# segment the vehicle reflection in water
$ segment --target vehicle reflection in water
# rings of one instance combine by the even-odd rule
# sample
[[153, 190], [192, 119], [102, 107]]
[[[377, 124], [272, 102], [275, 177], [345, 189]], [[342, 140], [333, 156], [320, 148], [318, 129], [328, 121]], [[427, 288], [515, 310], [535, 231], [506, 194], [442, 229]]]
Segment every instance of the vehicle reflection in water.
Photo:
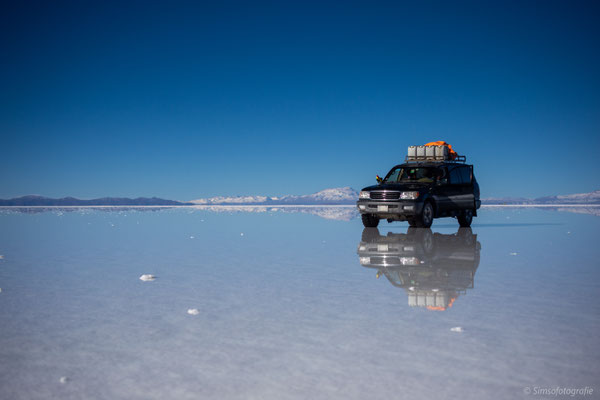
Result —
[[384, 274], [392, 285], [406, 290], [410, 307], [424, 307], [430, 310], [443, 311], [452, 306], [458, 296], [473, 288], [475, 273], [479, 265], [481, 244], [470, 228], [461, 228], [454, 234], [433, 233], [431, 229], [409, 228], [407, 233], [390, 233], [382, 236], [377, 228], [364, 228], [362, 235], [362, 239], [358, 247], [359, 262], [364, 267], [377, 269], [377, 278]]

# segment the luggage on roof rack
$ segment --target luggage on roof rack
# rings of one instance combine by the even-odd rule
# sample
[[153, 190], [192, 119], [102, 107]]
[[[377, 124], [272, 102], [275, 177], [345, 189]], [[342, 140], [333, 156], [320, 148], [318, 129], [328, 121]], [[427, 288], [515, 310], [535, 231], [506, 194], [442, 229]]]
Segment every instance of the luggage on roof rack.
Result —
[[411, 162], [425, 161], [434, 162], [454, 161], [459, 162], [466, 162], [466, 156], [459, 156], [452, 148], [452, 146], [444, 141], [434, 141], [421, 146], [409, 146], [406, 161]]

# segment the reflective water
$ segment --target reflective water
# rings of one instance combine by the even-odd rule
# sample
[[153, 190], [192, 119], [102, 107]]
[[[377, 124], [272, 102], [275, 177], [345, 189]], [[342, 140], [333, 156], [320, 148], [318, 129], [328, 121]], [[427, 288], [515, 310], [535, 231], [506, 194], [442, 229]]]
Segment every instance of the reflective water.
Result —
[[[335, 209], [327, 217], [266, 210], [259, 213], [184, 209], [122, 210], [60, 210], [26, 213], [0, 212], [0, 397], [10, 399], [74, 399], [323, 398], [529, 398], [534, 388], [595, 388], [589, 399], [600, 395], [600, 322], [599, 217], [592, 215], [529, 209], [482, 210], [471, 229], [459, 230], [455, 219], [437, 220], [431, 230], [408, 230], [405, 223], [383, 224], [376, 230], [364, 230], [359, 220]], [[144, 273], [157, 276], [152, 282], [139, 280]]]

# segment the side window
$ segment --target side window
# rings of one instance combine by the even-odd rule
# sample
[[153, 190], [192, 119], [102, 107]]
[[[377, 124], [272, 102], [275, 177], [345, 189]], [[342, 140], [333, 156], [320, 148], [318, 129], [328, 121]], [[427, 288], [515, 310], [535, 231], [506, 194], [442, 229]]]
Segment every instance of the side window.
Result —
[[450, 183], [453, 184], [462, 184], [462, 178], [460, 173], [460, 169], [456, 167], [457, 168], [454, 168], [450, 169], [449, 173], [450, 177]]
[[463, 166], [459, 168], [461, 176], [462, 183], [466, 184], [470, 184], [471, 182], [471, 168], [468, 166]]
[[437, 173], [438, 179], [441, 184], [447, 184], [448, 182], [448, 173], [446, 169], [444, 168], [439, 168], [437, 171]]

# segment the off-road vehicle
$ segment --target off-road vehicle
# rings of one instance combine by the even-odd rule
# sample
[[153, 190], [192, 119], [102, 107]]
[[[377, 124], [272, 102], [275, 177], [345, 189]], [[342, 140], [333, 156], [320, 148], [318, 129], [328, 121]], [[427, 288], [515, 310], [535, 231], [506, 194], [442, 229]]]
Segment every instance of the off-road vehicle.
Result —
[[365, 227], [377, 227], [381, 219], [385, 219], [389, 222], [396, 221], [407, 221], [411, 227], [431, 227], [434, 218], [449, 217], [457, 218], [461, 227], [469, 227], [481, 204], [479, 186], [475, 178], [473, 165], [466, 164], [466, 157], [449, 153], [447, 146], [411, 146], [405, 163], [394, 166], [383, 179], [377, 177], [378, 184], [364, 188], [360, 193], [357, 205]]

